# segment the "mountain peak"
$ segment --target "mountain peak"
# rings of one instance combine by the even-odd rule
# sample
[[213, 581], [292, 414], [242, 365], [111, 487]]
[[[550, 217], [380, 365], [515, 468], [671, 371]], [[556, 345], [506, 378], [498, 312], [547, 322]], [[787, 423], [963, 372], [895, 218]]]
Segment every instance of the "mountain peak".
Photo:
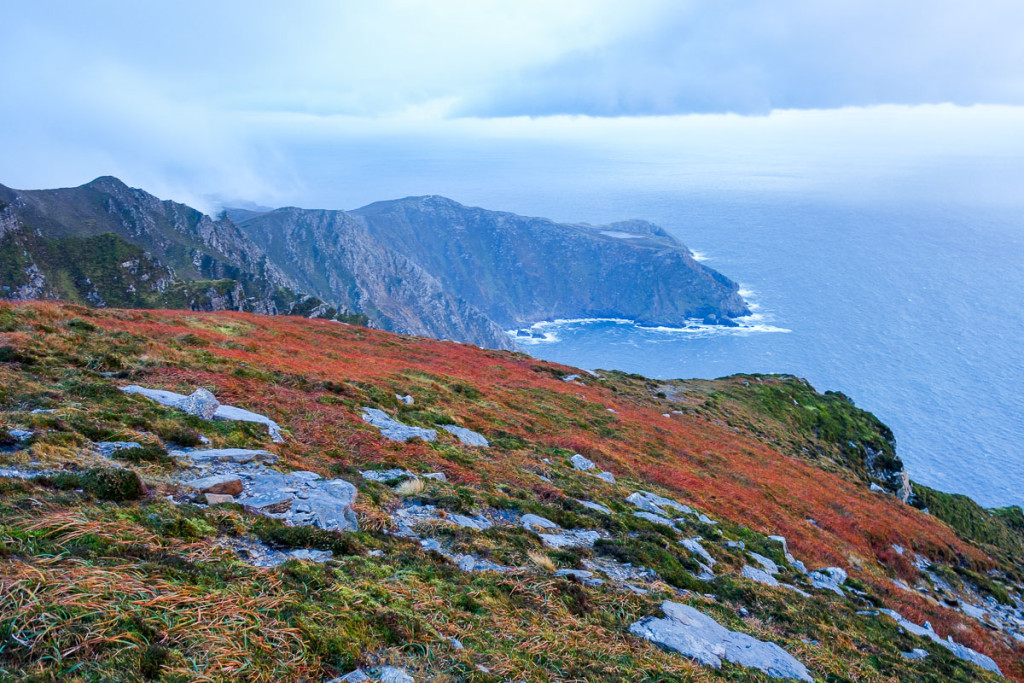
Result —
[[84, 184], [82, 187], [97, 187], [108, 186], [129, 187], [123, 181], [116, 177], [111, 175], [103, 175], [105, 176], [100, 176], [89, 182]]

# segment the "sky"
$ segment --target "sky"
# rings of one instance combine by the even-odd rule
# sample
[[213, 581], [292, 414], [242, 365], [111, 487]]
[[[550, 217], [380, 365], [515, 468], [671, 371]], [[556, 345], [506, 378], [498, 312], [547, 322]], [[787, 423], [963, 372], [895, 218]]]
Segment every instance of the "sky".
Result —
[[[354, 2], [193, 2], [77, 2], [0, 0], [4, 21], [0, 52], [0, 183], [23, 189], [75, 185], [109, 173], [158, 194], [211, 210], [219, 201], [349, 208], [374, 200], [422, 192], [451, 194], [515, 156], [507, 174], [522, 173], [524, 157], [555, 173], [596, 160], [632, 173], [663, 173], [665, 183], [726, 189], [759, 183], [770, 189], [885, 186], [893, 177], [914, 176], [984, 201], [1016, 202], [1024, 175], [1024, 7], [1020, 0], [586, 0], [536, 1], [457, 0]], [[517, 177], [520, 183], [543, 182], [544, 172]]]

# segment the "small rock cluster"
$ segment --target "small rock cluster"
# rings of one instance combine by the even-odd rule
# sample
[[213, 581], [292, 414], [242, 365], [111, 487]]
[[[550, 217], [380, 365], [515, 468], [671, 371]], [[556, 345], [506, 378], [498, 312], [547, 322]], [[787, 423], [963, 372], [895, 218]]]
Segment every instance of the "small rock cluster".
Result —
[[611, 472], [603, 471], [593, 472], [599, 468], [592, 461], [580, 454], [576, 453], [570, 457], [570, 462], [575, 470], [591, 473], [598, 478], [609, 483], [615, 483], [615, 477]]
[[297, 471], [285, 474], [266, 468], [263, 463], [274, 463], [277, 457], [265, 451], [240, 449], [210, 449], [212, 450], [174, 451], [171, 455], [194, 466], [181, 476], [182, 483], [204, 497], [208, 504], [236, 502], [266, 516], [277, 518], [290, 525], [312, 525], [328, 530], [341, 531], [358, 530], [358, 524], [352, 508], [357, 496], [357, 488], [349, 482], [341, 479], [323, 479], [314, 472]]
[[[427, 441], [437, 441], [437, 430], [407, 425], [396, 420], [383, 411], [375, 408], [363, 407], [363, 420], [380, 430], [381, 435], [393, 441], [406, 442], [415, 437]], [[438, 424], [436, 426], [455, 436], [464, 446], [479, 447], [490, 447], [487, 439], [478, 433], [463, 427], [451, 424]], [[398, 397], [404, 402], [404, 397]]]
[[951, 636], [946, 639], [941, 638], [933, 629], [930, 623], [926, 621], [923, 626], [919, 626], [908, 620], [895, 611], [887, 609], [879, 610], [894, 620], [905, 630], [916, 635], [925, 637], [947, 649], [957, 657], [970, 662], [982, 668], [1003, 675], [995, 661], [989, 657], [966, 646], [955, 642]]
[[342, 676], [331, 680], [327, 683], [362, 683], [368, 681], [379, 681], [383, 683], [415, 683], [415, 679], [404, 670], [396, 667], [385, 666], [380, 668], [373, 667], [365, 669], [357, 669]]

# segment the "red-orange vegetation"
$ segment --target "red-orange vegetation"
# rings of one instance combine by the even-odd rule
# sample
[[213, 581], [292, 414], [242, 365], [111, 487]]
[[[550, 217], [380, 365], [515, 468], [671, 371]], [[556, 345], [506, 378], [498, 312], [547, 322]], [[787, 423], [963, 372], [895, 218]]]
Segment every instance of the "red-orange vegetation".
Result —
[[[938, 632], [993, 655], [1010, 676], [1024, 676], [1014, 654], [973, 622], [966, 627], [958, 614], [893, 586], [890, 574], [911, 582], [918, 574], [909, 561], [890, 549], [894, 543], [938, 561], [968, 560], [981, 568], [992, 562], [981, 550], [961, 541], [949, 528], [926, 514], [804, 460], [774, 450], [750, 434], [690, 413], [664, 417], [661, 406], [623, 397], [600, 382], [566, 383], [550, 370], [573, 371], [523, 355], [394, 334], [319, 320], [222, 312], [213, 314], [165, 310], [96, 312], [89, 321], [108, 330], [129, 332], [147, 339], [146, 355], [155, 360], [133, 380], [150, 386], [188, 392], [197, 385], [211, 388], [221, 401], [264, 413], [282, 425], [289, 437], [277, 450], [287, 464], [313, 469], [334, 465], [362, 467], [415, 461], [444, 470], [456, 483], [515, 482], [541, 496], [560, 496], [559, 491], [524, 475], [524, 466], [536, 466], [545, 447], [580, 452], [621, 479], [632, 476], [654, 484], [712, 517], [744, 524], [762, 533], [785, 535], [794, 554], [812, 568], [837, 565], [883, 594], [910, 620], [932, 622]], [[496, 426], [532, 445], [522, 450], [492, 449], [470, 465], [451, 461], [424, 443], [394, 444], [383, 439], [361, 419], [357, 407], [344, 404], [347, 388], [371, 384], [387, 394], [443, 386], [446, 378], [471, 386], [481, 397], [470, 401], [446, 389], [442, 408], [469, 428], [488, 434]], [[194, 335], [210, 361], [200, 366], [187, 360], [190, 350], [169, 351], [183, 335]], [[4, 333], [5, 343], [19, 346], [33, 343], [28, 333]], [[43, 313], [52, 305], [28, 304]]]

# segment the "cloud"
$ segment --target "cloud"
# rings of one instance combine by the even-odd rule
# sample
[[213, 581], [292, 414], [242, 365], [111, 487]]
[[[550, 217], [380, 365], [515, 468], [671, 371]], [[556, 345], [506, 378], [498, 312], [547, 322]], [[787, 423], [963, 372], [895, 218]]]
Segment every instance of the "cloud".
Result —
[[774, 109], [830, 108], [887, 104], [1024, 104], [1024, 6], [1015, 0], [980, 0], [971, 4], [956, 0], [739, 0], [735, 2], [692, 2], [674, 7], [654, 30], [626, 35], [616, 42], [571, 51], [552, 63], [525, 68], [516, 78], [466, 101], [463, 112], [483, 116], [583, 113], [608, 116], [709, 112], [766, 113]]
[[25, 3], [7, 13], [0, 49], [0, 182], [24, 188], [79, 184], [103, 173], [172, 198], [208, 206], [206, 195], [333, 206], [405, 192], [440, 191], [486, 176], [527, 185], [551, 168], [573, 173], [585, 159], [621, 163], [708, 176], [757, 178], [776, 185], [841, 168], [872, 167], [879, 178], [930, 157], [1020, 155], [1022, 108], [914, 107], [921, 102], [1024, 104], [1024, 11], [1017, 1], [883, 0], [634, 0], [547, 0], [346, 3], [306, 0], [285, 11], [276, 2], [246, 1], [150, 3], [100, 0], [88, 3]]

